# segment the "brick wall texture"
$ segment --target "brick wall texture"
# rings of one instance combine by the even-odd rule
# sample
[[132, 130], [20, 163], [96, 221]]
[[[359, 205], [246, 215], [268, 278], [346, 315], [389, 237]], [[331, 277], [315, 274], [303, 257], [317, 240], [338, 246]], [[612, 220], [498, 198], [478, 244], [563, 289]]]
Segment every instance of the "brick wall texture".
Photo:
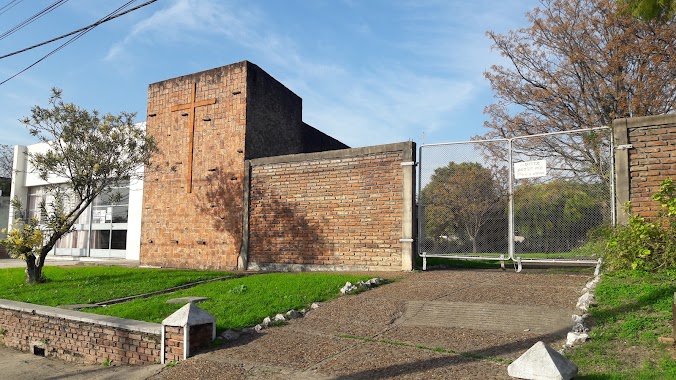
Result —
[[184, 331], [183, 327], [179, 327], [165, 326], [164, 336], [165, 350], [165, 363], [173, 362], [177, 362], [183, 360], [184, 352]]
[[626, 128], [627, 142], [633, 146], [628, 151], [629, 200], [632, 206], [632, 213], [650, 219], [658, 216], [661, 209], [660, 203], [651, 199], [652, 195], [659, 190], [660, 183], [667, 178], [676, 178], [676, 115], [663, 115], [663, 116], [636, 118], [617, 121], [614, 125]]
[[[141, 260], [143, 264], [176, 267], [227, 269], [235, 267], [240, 244], [241, 224], [241, 202], [235, 202], [236, 194], [241, 194], [243, 166], [246, 113], [246, 62], [172, 79], [149, 85], [147, 132], [157, 140], [160, 151], [153, 159], [153, 168], [147, 171], [145, 180], [142, 219]], [[216, 99], [216, 103], [195, 108], [194, 113], [190, 110], [171, 111], [171, 107], [192, 102], [193, 87], [195, 100]], [[194, 118], [193, 161], [191, 170], [189, 166], [190, 118]], [[192, 170], [192, 190], [188, 192], [188, 174]]]
[[128, 330], [52, 316], [43, 315], [21, 311], [0, 308], [0, 328], [5, 332], [0, 338], [6, 346], [33, 353], [35, 345], [44, 350], [44, 355], [78, 363], [101, 363], [109, 359], [116, 364], [151, 364], [160, 362], [161, 348], [159, 335]]
[[412, 143], [386, 145], [376, 152], [361, 149], [274, 158], [251, 161], [249, 256], [250, 266], [265, 268], [268, 264], [315, 266], [337, 266], [341, 269], [360, 269], [401, 270], [402, 264], [401, 238], [404, 199], [402, 163], [406, 152], [414, 149]]

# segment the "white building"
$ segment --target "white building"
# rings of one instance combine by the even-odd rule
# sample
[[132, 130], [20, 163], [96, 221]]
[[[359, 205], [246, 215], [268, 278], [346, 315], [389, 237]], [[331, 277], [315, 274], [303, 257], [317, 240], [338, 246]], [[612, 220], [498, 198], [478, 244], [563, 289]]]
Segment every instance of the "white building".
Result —
[[[80, 217], [74, 226], [74, 231], [63, 236], [49, 255], [62, 258], [117, 258], [133, 260], [139, 260], [140, 252], [141, 218], [143, 190], [143, 183], [141, 179], [132, 179], [126, 187], [113, 189], [99, 196]], [[48, 205], [53, 198], [46, 190], [48, 184], [58, 184], [67, 182], [65, 178], [49, 178], [47, 182], [43, 181], [29, 163], [27, 154], [45, 152], [49, 147], [45, 142], [32, 145], [15, 146], [11, 198], [18, 197], [28, 212], [29, 217], [40, 217], [39, 206], [43, 199]], [[13, 223], [16, 210], [10, 209], [9, 216], [9, 226]], [[122, 196], [110, 197], [114, 193]]]

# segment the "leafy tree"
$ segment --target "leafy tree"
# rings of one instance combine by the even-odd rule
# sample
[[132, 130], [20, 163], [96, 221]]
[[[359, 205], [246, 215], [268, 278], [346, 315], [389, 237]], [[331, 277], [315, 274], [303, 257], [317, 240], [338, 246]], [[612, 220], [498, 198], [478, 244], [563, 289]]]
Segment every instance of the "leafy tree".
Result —
[[672, 18], [676, 13], [676, 0], [624, 0], [621, 2], [627, 6], [627, 12], [645, 21], [652, 21], [665, 22]]
[[433, 174], [429, 183], [422, 189], [420, 199], [425, 208], [425, 230], [426, 236], [437, 238], [443, 236], [446, 240], [462, 242], [467, 239], [471, 242], [473, 254], [477, 252], [479, 247], [479, 234], [486, 229], [491, 221], [498, 220], [504, 221], [506, 206], [506, 190], [503, 185], [505, 181], [497, 181], [496, 176], [497, 171], [484, 167], [478, 163], [459, 163], [451, 162], [446, 166], [437, 168]]
[[[46, 153], [30, 153], [27, 159], [42, 180], [60, 178], [65, 180], [65, 185], [50, 187], [51, 202], [43, 201], [39, 206], [41, 214], [37, 223], [23, 213], [13, 228], [24, 232], [10, 233], [10, 237], [16, 235], [17, 239], [4, 242], [10, 255], [24, 259], [27, 265], [27, 283], [43, 282], [45, 278], [42, 273], [45, 257], [63, 235], [71, 231], [73, 225], [97, 196], [111, 187], [122, 185], [131, 178], [138, 176], [138, 169], [143, 165], [149, 165], [149, 158], [158, 150], [154, 140], [133, 123], [134, 114], [123, 112], [118, 115], [106, 114], [101, 116], [98, 111], [88, 111], [73, 104], [63, 102], [60, 89], [53, 89], [48, 108], [37, 106], [32, 108], [30, 116], [22, 120], [31, 134], [51, 147]], [[42, 239], [39, 247], [33, 247], [37, 235]], [[14, 200], [16, 206], [21, 210], [20, 200]], [[18, 236], [25, 232], [31, 239]]]
[[[503, 138], [610, 125], [615, 118], [673, 113], [676, 102], [676, 31], [673, 17], [663, 23], [646, 23], [624, 12], [625, 7], [612, 0], [542, 0], [542, 6], [527, 14], [529, 26], [502, 34], [488, 32], [496, 50], [510, 62], [509, 66], [495, 65], [484, 75], [490, 82], [497, 102], [486, 107], [485, 112], [490, 118], [485, 124], [489, 131], [483, 138]], [[563, 157], [563, 161], [576, 163], [576, 170], [607, 176], [608, 161], [603, 148], [607, 146], [607, 139], [599, 134], [590, 134], [578, 143], [570, 144], [554, 137], [539, 142], [545, 145], [538, 147], [541, 157], [554, 156]], [[518, 149], [530, 149], [525, 140]]]
[[523, 249], [533, 252], [551, 252], [568, 251], [587, 242], [588, 231], [601, 226], [605, 222], [604, 215], [609, 215], [608, 204], [609, 195], [606, 186], [602, 184], [592, 184], [561, 179], [543, 183], [525, 183], [517, 187], [514, 194], [514, 222], [516, 234], [525, 237]]

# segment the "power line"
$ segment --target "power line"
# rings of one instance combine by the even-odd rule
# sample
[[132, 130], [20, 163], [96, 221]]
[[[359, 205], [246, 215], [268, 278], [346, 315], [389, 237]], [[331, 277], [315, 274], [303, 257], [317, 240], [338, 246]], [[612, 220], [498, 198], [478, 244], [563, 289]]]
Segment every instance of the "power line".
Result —
[[7, 31], [1, 34], [0, 35], [0, 40], [1, 40], [26, 26], [35, 21], [41, 17], [53, 11], [53, 10], [66, 3], [69, 0], [58, 0], [39, 12], [11, 28]]
[[97, 22], [63, 35], [51, 39], [31, 46], [11, 53], [0, 56], [0, 59], [2, 59], [45, 45], [59, 40], [80, 32], [107, 22], [124, 15], [141, 8], [146, 6], [157, 1], [158, 0], [150, 0], [145, 3], [113, 16], [105, 18]]
[[[41, 58], [32, 64], [10, 77], [1, 82], [0, 81], [0, 85], [5, 83], [26, 71], [33, 67], [50, 56], [54, 54], [63, 48], [76, 40], [93, 29], [97, 26], [104, 22], [105, 20], [114, 18], [122, 14], [117, 13], [137, 0], [131, 0], [125, 4], [90, 26], [84, 28], [79, 32], [73, 32], [77, 34], [64, 43]], [[143, 6], [147, 5], [158, 0], [147, 1]], [[141, 7], [136, 7], [137, 9]]]
[[0, 9], [3, 12], [0, 12], [0, 15], [4, 14], [15, 6], [22, 2], [24, 0], [12, 0]]
[[16, 2], [18, 0], [13, 0], [8, 3], [1, 7], [0, 6], [0, 11], [1, 11], [11, 5], [11, 4]]

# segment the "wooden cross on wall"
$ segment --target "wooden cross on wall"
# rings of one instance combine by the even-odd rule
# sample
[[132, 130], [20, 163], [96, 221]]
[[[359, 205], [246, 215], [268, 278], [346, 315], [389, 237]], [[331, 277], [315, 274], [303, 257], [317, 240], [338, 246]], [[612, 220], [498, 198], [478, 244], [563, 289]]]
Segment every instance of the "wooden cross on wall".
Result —
[[188, 165], [187, 184], [186, 189], [187, 193], [191, 193], [192, 187], [192, 178], [193, 156], [194, 135], [195, 109], [198, 107], [217, 103], [215, 98], [202, 100], [196, 102], [196, 88], [197, 84], [195, 81], [192, 86], [191, 101], [192, 102], [171, 107], [172, 112], [176, 111], [187, 110], [187, 115], [189, 118], [189, 144]]

